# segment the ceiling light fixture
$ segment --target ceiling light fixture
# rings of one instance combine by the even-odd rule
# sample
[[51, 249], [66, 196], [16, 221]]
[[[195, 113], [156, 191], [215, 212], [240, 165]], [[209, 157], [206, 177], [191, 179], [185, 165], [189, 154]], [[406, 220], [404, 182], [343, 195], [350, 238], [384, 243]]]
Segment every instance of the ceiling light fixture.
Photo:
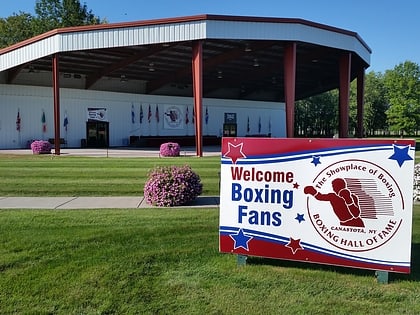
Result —
[[257, 57], [256, 59], [255, 57], [253, 66], [255, 67], [259, 67], [260, 66]]
[[123, 83], [128, 81], [125, 75], [121, 75], [120, 80], [120, 82], [124, 82]]
[[223, 77], [223, 72], [220, 70], [218, 70], [218, 74], [217, 78], [220, 79], [224, 78]]
[[247, 52], [251, 52], [252, 50], [249, 44], [246, 44], [245, 47], [244, 51]]
[[154, 64], [155, 63], [150, 63], [149, 66], [149, 70], [150, 72], [154, 72], [155, 71]]

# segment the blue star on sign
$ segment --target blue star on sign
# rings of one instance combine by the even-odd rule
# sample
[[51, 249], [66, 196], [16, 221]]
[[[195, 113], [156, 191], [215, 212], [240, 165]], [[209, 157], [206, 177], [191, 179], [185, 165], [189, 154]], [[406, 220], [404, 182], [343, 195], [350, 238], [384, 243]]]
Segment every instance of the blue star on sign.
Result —
[[408, 155], [408, 153], [410, 146], [399, 147], [395, 145], [393, 145], [394, 152], [392, 156], [389, 157], [389, 159], [398, 161], [400, 168], [405, 161], [413, 160], [413, 158]]
[[244, 234], [243, 229], [240, 229], [237, 234], [233, 234], [228, 235], [234, 240], [234, 249], [240, 248], [241, 247], [246, 250], [248, 251], [248, 245], [249, 241], [253, 238], [252, 236], [248, 236]]
[[313, 156], [312, 159], [311, 163], [315, 165], [313, 166], [318, 166], [316, 165], [321, 164], [320, 160], [320, 156]]
[[300, 223], [303, 221], [305, 221], [304, 216], [304, 214], [300, 214], [298, 213], [295, 219]]

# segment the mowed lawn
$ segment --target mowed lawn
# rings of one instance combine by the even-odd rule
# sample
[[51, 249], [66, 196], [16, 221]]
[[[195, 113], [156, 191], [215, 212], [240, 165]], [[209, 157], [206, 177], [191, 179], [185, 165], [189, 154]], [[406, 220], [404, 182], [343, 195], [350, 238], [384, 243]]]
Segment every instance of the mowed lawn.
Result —
[[[390, 274], [389, 284], [378, 284], [373, 271], [249, 257], [246, 266], [239, 266], [235, 255], [218, 253], [218, 208], [138, 209], [63, 210], [0, 210], [0, 314], [420, 314], [420, 205], [415, 205], [413, 219], [412, 274]], [[65, 195], [127, 195], [140, 194], [149, 168], [164, 163], [189, 164], [201, 177], [208, 195], [218, 194], [218, 175], [220, 158], [140, 159], [96, 158], [4, 157], [0, 156], [0, 178], [2, 182], [0, 196]], [[72, 187], [67, 190], [63, 187], [68, 185]], [[55, 181], [55, 185], [49, 185], [50, 181]]]
[[72, 210], [68, 211], [46, 210], [0, 210], [0, 314], [420, 314], [420, 207], [416, 206], [415, 213], [412, 258], [412, 271], [410, 275], [390, 274], [390, 284], [379, 284], [374, 277], [374, 271], [255, 258], [249, 258], [246, 266], [238, 266], [236, 255], [218, 253], [218, 209], [164, 209]]
[[45, 155], [10, 155], [0, 154], [0, 196], [136, 196], [143, 195], [144, 184], [151, 169], [156, 166], [173, 165], [189, 165], [200, 177], [203, 184], [203, 195], [219, 195], [219, 179], [220, 157], [205, 157], [201, 158], [193, 157], [159, 158], [117, 158], [72, 157]]

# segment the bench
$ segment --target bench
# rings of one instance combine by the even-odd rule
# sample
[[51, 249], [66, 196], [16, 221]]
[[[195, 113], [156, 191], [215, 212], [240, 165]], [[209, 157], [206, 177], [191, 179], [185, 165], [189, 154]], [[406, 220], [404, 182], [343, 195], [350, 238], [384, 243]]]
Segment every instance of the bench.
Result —
[[[130, 146], [145, 147], [160, 147], [161, 143], [172, 142], [178, 143], [181, 146], [195, 146], [195, 136], [144, 136], [138, 137], [133, 135], [130, 139]], [[203, 145], [221, 145], [221, 138], [214, 136], [203, 136]]]
[[[66, 146], [67, 145], [67, 141], [63, 138], [60, 138], [60, 146], [64, 146], [62, 145]], [[50, 144], [54, 146], [55, 144], [55, 138], [49, 138], [48, 141]]]

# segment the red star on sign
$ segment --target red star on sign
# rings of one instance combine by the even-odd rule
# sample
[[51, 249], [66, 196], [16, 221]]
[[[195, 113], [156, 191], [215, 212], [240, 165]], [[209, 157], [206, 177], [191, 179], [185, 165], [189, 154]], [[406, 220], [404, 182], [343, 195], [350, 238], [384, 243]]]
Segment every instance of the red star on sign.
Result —
[[238, 143], [240, 144], [235, 145], [229, 142], [228, 145], [228, 150], [224, 157], [227, 157], [231, 159], [234, 164], [236, 164], [237, 159], [242, 158], [246, 158], [246, 156], [243, 152], [242, 150], [243, 148], [243, 143]]
[[303, 250], [303, 248], [300, 244], [300, 239], [296, 239], [296, 240], [291, 237], [290, 238], [289, 243], [286, 245], [285, 246], [291, 249], [294, 255], [299, 250]]

